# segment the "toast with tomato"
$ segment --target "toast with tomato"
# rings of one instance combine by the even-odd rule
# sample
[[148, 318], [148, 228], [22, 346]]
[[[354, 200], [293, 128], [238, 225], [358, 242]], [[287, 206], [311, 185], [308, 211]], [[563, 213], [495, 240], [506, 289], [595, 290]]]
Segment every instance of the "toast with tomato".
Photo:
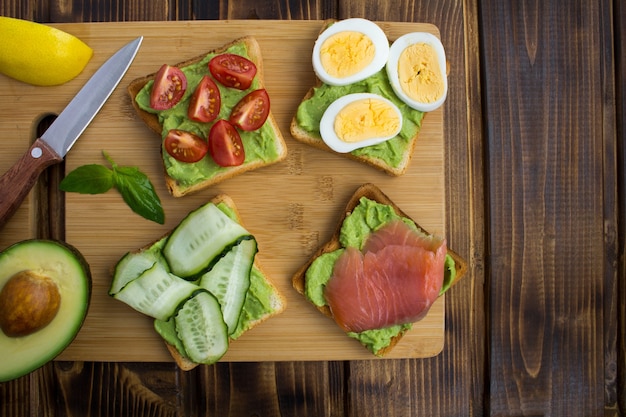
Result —
[[404, 212], [374, 184], [364, 184], [357, 189], [348, 202], [330, 240], [319, 248], [308, 261], [292, 277], [292, 286], [322, 313], [336, 322], [347, 335], [357, 340], [376, 356], [383, 357], [391, 351], [414, 324], [426, 315], [431, 304], [466, 274], [467, 266], [465, 262], [458, 254], [446, 247], [445, 239], [430, 234]]
[[132, 104], [141, 120], [162, 139], [161, 151], [167, 188], [173, 196], [178, 197], [198, 191], [240, 174], [277, 163], [287, 156], [287, 148], [283, 136], [271, 111], [269, 95], [264, 85], [262, 53], [255, 37], [246, 36], [205, 54], [171, 66], [165, 64], [156, 72], [131, 82], [128, 89]]

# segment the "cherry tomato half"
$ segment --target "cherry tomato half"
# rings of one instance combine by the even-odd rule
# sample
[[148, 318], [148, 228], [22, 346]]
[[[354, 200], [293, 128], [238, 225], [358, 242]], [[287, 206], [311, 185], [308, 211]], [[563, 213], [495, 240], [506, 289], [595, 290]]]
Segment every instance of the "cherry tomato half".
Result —
[[221, 103], [221, 96], [218, 87], [209, 76], [204, 76], [196, 88], [190, 100], [188, 111], [188, 117], [192, 120], [205, 123], [213, 121], [219, 115]]
[[257, 71], [255, 64], [251, 61], [239, 55], [226, 53], [215, 56], [209, 61], [208, 66], [211, 73], [219, 82], [228, 87], [244, 90], [249, 88]]
[[219, 119], [212, 127], [209, 134], [209, 146], [210, 152], [215, 162], [222, 167], [241, 165], [244, 161], [245, 157], [245, 152], [241, 138], [238, 131], [231, 123], [223, 119]]
[[259, 129], [265, 122], [268, 116], [270, 109], [270, 101], [266, 89], [259, 89], [253, 91], [242, 98], [235, 106], [231, 112], [229, 120], [232, 124], [245, 131], [253, 131]]
[[187, 79], [183, 72], [178, 68], [164, 64], [156, 74], [150, 97], [150, 107], [156, 110], [165, 110], [170, 108], [177, 104], [183, 96], [187, 87]]
[[208, 152], [208, 145], [207, 141], [195, 134], [190, 132], [177, 129], [173, 129], [168, 132], [164, 141], [164, 146], [168, 154], [178, 161], [191, 163], [200, 161]]

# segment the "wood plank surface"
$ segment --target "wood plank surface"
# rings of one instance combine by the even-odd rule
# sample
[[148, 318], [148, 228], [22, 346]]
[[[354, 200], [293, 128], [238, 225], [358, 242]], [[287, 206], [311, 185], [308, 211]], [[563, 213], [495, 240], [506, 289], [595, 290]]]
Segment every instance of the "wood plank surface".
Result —
[[[226, 193], [234, 199], [246, 225], [257, 238], [260, 248], [258, 260], [288, 301], [286, 311], [232, 343], [223, 361], [353, 359], [374, 359], [373, 355], [342, 333], [337, 326], [305, 302], [291, 287], [291, 277], [330, 236], [350, 195], [364, 182], [374, 182], [405, 211], [428, 230], [445, 235], [444, 217], [443, 130], [443, 112], [439, 110], [428, 114], [424, 121], [410, 168], [406, 174], [396, 178], [329, 153], [316, 150], [290, 139], [289, 124], [301, 99], [316, 81], [308, 58], [323, 22], [247, 21], [221, 21], [216, 22], [173, 22], [72, 25], [61, 25], [63, 29], [80, 37], [100, 54], [89, 63], [93, 67], [130, 39], [142, 34], [144, 42], [123, 83], [155, 71], [162, 65], [164, 54], [171, 65], [225, 44], [242, 35], [254, 35], [264, 53], [265, 82], [272, 99], [272, 111], [285, 137], [289, 151], [286, 162], [238, 177], [191, 196], [175, 198], [168, 195], [163, 181], [159, 138], [148, 130], [134, 114], [124, 87], [117, 89], [66, 158], [66, 171], [91, 163], [105, 163], [102, 152], [106, 151], [119, 165], [136, 165], [151, 178], [162, 200], [166, 214], [166, 224], [162, 226], [143, 220], [130, 210], [115, 191], [95, 196], [70, 193], [66, 195], [66, 240], [81, 250], [92, 268], [93, 288], [90, 309], [83, 328], [71, 346], [60, 356], [61, 360], [148, 361], [171, 360], [149, 319], [108, 296], [112, 268], [125, 252], [134, 250], [155, 240], [172, 228], [188, 213], [217, 194]], [[437, 355], [443, 347], [445, 301], [443, 296], [391, 352], [389, 357], [425, 357]], [[45, 107], [56, 110], [90, 72], [88, 67], [82, 76], [54, 93], [52, 101], [23, 99], [14, 111], [35, 114]], [[380, 24], [391, 39], [412, 31], [438, 31], [433, 25], [385, 22]]]
[[606, 28], [612, 23], [611, 2], [571, 2], [566, 9], [554, 2], [529, 2], [509, 3], [484, 0], [481, 4], [481, 43], [484, 53], [486, 126], [489, 154], [487, 172], [501, 174], [488, 176], [490, 270], [488, 278], [489, 300], [490, 395], [489, 406], [492, 415], [612, 415], [617, 413], [615, 375], [616, 366], [617, 280], [615, 265], [617, 261], [616, 160], [613, 36]]
[[[400, 9], [392, 9], [384, 14], [408, 21], [435, 21], [447, 28], [448, 33], [443, 36], [449, 59], [452, 63], [450, 83], [458, 86], [449, 93], [456, 99], [445, 104], [447, 108], [460, 106], [464, 111], [452, 113], [453, 123], [446, 127], [446, 157], [451, 163], [446, 164], [446, 171], [459, 174], [447, 179], [447, 187], [452, 187], [455, 205], [446, 209], [463, 215], [452, 220], [458, 226], [450, 233], [456, 236], [456, 245], [464, 254], [471, 248], [476, 249], [475, 258], [481, 259], [481, 243], [467, 238], [467, 231], [480, 230], [480, 226], [464, 220], [473, 199], [472, 190], [480, 190], [480, 141], [470, 141], [469, 137], [480, 137], [480, 117], [472, 118], [472, 132], [467, 129], [467, 109], [480, 110], [477, 92], [478, 71], [468, 71], [462, 63], [468, 60], [475, 63], [478, 57], [475, 48], [471, 46], [472, 37], [466, 38], [464, 24], [477, 24], [463, 11], [468, 5], [452, 3], [424, 3], [416, 9], [409, 3]], [[411, 415], [413, 409], [426, 409], [433, 415], [454, 415], [479, 414], [483, 402], [472, 400], [481, 396], [481, 326], [477, 330], [471, 324], [475, 319], [479, 324], [482, 310], [471, 308], [471, 298], [465, 295], [473, 293], [480, 303], [481, 291], [468, 291], [473, 285], [469, 277], [460, 286], [465, 288], [463, 296], [451, 297], [453, 305], [446, 303], [446, 309], [454, 311], [456, 332], [447, 332], [443, 353], [432, 359], [412, 362], [416, 370], [410, 375], [428, 375], [429, 385], [422, 384], [418, 395], [407, 394], [414, 391], [413, 382], [394, 377], [394, 388], [387, 389], [389, 381], [376, 380], [367, 396], [360, 395], [361, 404], [365, 407], [369, 404], [387, 404], [391, 390], [400, 390], [410, 397], [413, 406], [404, 409]], [[312, 362], [295, 365], [288, 363], [274, 365], [281, 376], [286, 368], [295, 379], [277, 379], [271, 382], [272, 389], [284, 404], [291, 404], [298, 412], [284, 415], [347, 415], [346, 402], [350, 397], [344, 381], [350, 373], [350, 363], [330, 362]], [[69, 373], [65, 367], [58, 365], [53, 367], [53, 378], [44, 386], [56, 387], [65, 393], [60, 401], [75, 412], [101, 409], [111, 403], [136, 403], [139, 395], [145, 403], [152, 400], [135, 391], [131, 401], [126, 401], [117, 396], [118, 389], [105, 382], [116, 376], [110, 374], [114, 368], [105, 364], [92, 363], [79, 373]], [[186, 404], [204, 403], [204, 390], [189, 389], [189, 384], [180, 382], [195, 378], [195, 373], [172, 377], [179, 382], [171, 384], [182, 401], [171, 406], [182, 415], [191, 415], [189, 410], [199, 410]], [[200, 386], [228, 387], [214, 378], [216, 373], [234, 375], [238, 372], [253, 372], [258, 367], [268, 366], [249, 362], [244, 368], [221, 364], [215, 365], [215, 372], [202, 369], [197, 372], [207, 376]], [[247, 410], [255, 410], [255, 395], [241, 395], [227, 390], [219, 397], [230, 402], [247, 405]], [[308, 10], [316, 10], [318, 19], [337, 17], [330, 3], [307, 3]], [[151, 366], [132, 366], [132, 373], [149, 381], [152, 376]], [[230, 8], [228, 18], [245, 18], [246, 5], [241, 4]], [[443, 403], [436, 398], [443, 387], [453, 388], [454, 394]], [[51, 13], [50, 21], [75, 21], [70, 12], [63, 14]], [[471, 178], [464, 169], [468, 158], [475, 161], [475, 178]], [[382, 375], [393, 366], [391, 361], [376, 361]], [[94, 400], [86, 404], [73, 401], [74, 396], [88, 396]], [[479, 342], [478, 349], [463, 349], [472, 338]], [[467, 74], [471, 75], [474, 83], [469, 90], [464, 81]], [[112, 10], [109, 19], [114, 20], [125, 19], [117, 12]], [[294, 5], [278, 5], [271, 10], [290, 8]], [[481, 196], [473, 209], [480, 213]], [[31, 376], [33, 381], [41, 380], [41, 372]], [[38, 404], [37, 396], [31, 396], [31, 404]], [[158, 1], [151, 4], [156, 10], [162, 6]], [[365, 13], [364, 17], [374, 19], [375, 13]], [[74, 380], [86, 382], [82, 384], [67, 385]], [[471, 264], [480, 271], [482, 262]], [[301, 18], [292, 9], [288, 15]], [[28, 391], [18, 389], [14, 390], [28, 396]], [[476, 37], [477, 30], [466, 31]], [[144, 19], [150, 20], [150, 9]], [[356, 375], [350, 380], [357, 381], [360, 377]], [[257, 2], [251, 2], [250, 8], [254, 8]], [[208, 18], [199, 13], [196, 18]], [[125, 368], [126, 364], [120, 364], [116, 367]], [[469, 384], [460, 382], [470, 380], [474, 381]], [[315, 412], [322, 406], [323, 413]], [[163, 416], [170, 414], [160, 409]], [[385, 385], [382, 390], [377, 388], [380, 384]], [[465, 58], [467, 48], [470, 53]], [[467, 311], [475, 312], [468, 316]]]
[[[3, 91], [13, 98], [0, 101], [0, 114], [14, 114], [16, 117], [0, 117], [0, 132], [3, 132], [3, 141], [11, 141], [11, 146], [6, 146], [5, 150], [0, 153], [0, 174], [3, 174], [17, 162], [28, 149], [37, 136], [37, 129], [41, 114], [31, 119], [31, 115], [16, 114], [12, 112], [14, 101], [30, 94], [36, 94], [37, 88], [29, 86], [21, 87], [12, 83], [13, 87]], [[0, 251], [19, 241], [36, 237], [37, 227], [37, 187], [34, 187], [13, 215], [0, 231]]]
[[[619, 200], [618, 205], [618, 219], [624, 219], [626, 215], [626, 194], [625, 189], [626, 171], [624, 165], [626, 158], [626, 146], [623, 145], [626, 133], [626, 6], [623, 2], [615, 2], [615, 20], [616, 24], [615, 33], [616, 79], [616, 128], [618, 147], [617, 154], [618, 168], [617, 172]], [[619, 328], [616, 337], [616, 348], [617, 366], [610, 376], [618, 380], [617, 387], [615, 391], [616, 401], [610, 396], [611, 409], [621, 410], [622, 416], [626, 411], [626, 383], [624, 383], [624, 375], [626, 375], [626, 301], [626, 284], [626, 268], [624, 268], [624, 255], [626, 228], [624, 221], [619, 221], [618, 242], [618, 254], [620, 258], [618, 265], [617, 295], [618, 299], [618, 318]]]
[[[487, 414], [488, 384], [484, 373], [487, 366], [485, 311], [484, 277], [486, 265], [484, 226], [484, 155], [480, 79], [480, 59], [478, 47], [478, 1], [431, 1], [381, 2], [341, 1], [338, 18], [383, 16], [394, 21], [425, 21], [433, 23], [439, 28], [450, 66], [449, 82], [450, 88], [445, 108], [446, 230], [451, 246], [458, 249], [470, 263], [470, 273], [446, 299], [446, 332], [444, 348], [441, 354], [433, 358], [408, 360], [401, 363], [352, 361], [347, 364], [350, 376], [346, 390], [351, 416], [370, 416], [387, 415], [478, 416]], [[408, 369], [408, 372], [397, 373], [397, 369]]]
[[[30, 375], [0, 386], [0, 415], [144, 415], [167, 416], [217, 415], [312, 416], [480, 416], [617, 416], [626, 414], [624, 374], [626, 370], [624, 255], [624, 164], [626, 7], [618, 0], [587, 2], [462, 0], [381, 2], [373, 0], [320, 1], [246, 0], [112, 2], [103, 0], [85, 2], [0, 0], [0, 14], [47, 22], [215, 19], [313, 19], [363, 17], [374, 20], [428, 22], [439, 27], [450, 64], [450, 95], [445, 106], [446, 231], [452, 246], [470, 261], [470, 273], [445, 300], [445, 341], [442, 353], [432, 358], [374, 361], [228, 362], [182, 374], [169, 363], [55, 362]], [[535, 302], [526, 301], [533, 291], [541, 297]]]

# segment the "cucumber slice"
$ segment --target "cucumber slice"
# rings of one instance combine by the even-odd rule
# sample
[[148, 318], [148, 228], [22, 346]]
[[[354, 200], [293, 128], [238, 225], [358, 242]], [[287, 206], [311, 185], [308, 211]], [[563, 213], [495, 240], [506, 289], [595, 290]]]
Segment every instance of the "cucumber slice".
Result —
[[227, 254], [218, 260], [211, 270], [204, 274], [200, 280], [199, 285], [212, 293], [218, 300], [220, 304], [224, 318], [228, 328], [228, 335], [232, 334], [236, 329], [250, 283], [250, 274], [251, 270], [257, 250], [257, 243], [255, 239], [254, 238], [243, 240], [238, 244], [233, 246]]
[[113, 278], [109, 292], [112, 296], [119, 292], [123, 287], [131, 281], [137, 278], [144, 272], [153, 266], [157, 262], [161, 264], [168, 269], [166, 261], [161, 252], [164, 243], [167, 238], [163, 238], [147, 249], [139, 252], [129, 252], [124, 255], [116, 265]]
[[227, 351], [229, 343], [227, 328], [222, 315], [219, 303], [215, 297], [208, 291], [202, 289], [194, 293], [192, 297], [183, 304], [174, 317], [177, 334], [183, 345], [188, 358], [197, 363], [210, 364], [217, 362]]
[[172, 315], [167, 321], [155, 319], [153, 324], [156, 331], [164, 340], [167, 343], [174, 346], [181, 355], [185, 355], [185, 351], [182, 342], [178, 337], [176, 330], [175, 318]]
[[156, 262], [153, 266], [144, 272], [137, 278], [126, 285], [118, 292], [113, 297], [127, 304], [136, 310], [151, 317], [161, 320], [166, 320], [173, 315], [180, 304], [192, 295], [199, 287], [192, 283], [176, 276], [172, 274], [160, 263]]
[[217, 257], [223, 253], [244, 236], [251, 234], [238, 223], [229, 217], [213, 203], [207, 203], [189, 214], [180, 223], [174, 230], [163, 247], [163, 253], [172, 272], [177, 276], [188, 279], [197, 277], [203, 273], [213, 264]]

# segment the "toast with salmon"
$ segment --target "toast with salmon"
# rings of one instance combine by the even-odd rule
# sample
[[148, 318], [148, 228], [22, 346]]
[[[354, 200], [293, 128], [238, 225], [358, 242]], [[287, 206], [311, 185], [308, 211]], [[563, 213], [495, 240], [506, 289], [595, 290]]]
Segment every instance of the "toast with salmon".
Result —
[[[223, 320], [211, 327], [225, 326], [226, 344], [233, 342], [250, 329], [283, 312], [287, 301], [263, 270], [256, 255], [256, 241], [245, 229], [241, 217], [233, 200], [224, 193], [216, 196], [207, 203], [189, 214], [178, 226], [154, 242], [124, 255], [115, 267], [109, 292], [111, 296], [154, 319], [154, 329], [162, 338], [170, 354], [181, 370], [191, 370], [199, 364], [208, 364], [216, 362], [227, 351], [211, 356], [209, 361], [195, 361], [184, 341], [182, 330], [178, 328], [177, 316], [198, 293], [210, 292], [219, 303], [212, 303], [220, 307]], [[201, 271], [174, 281], [168, 279], [180, 273], [175, 268], [176, 262], [167, 259], [167, 239], [176, 239], [175, 235], [182, 228], [186, 221], [194, 221], [192, 216], [198, 215], [206, 208], [210, 208], [212, 214], [201, 217], [203, 224], [210, 217], [215, 218], [218, 211], [225, 216], [219, 224], [230, 224], [228, 220], [234, 221], [230, 228], [234, 230], [240, 226], [243, 234], [224, 246], [223, 250], [215, 252], [214, 260]], [[162, 316], [144, 308], [146, 299], [156, 305], [160, 304], [165, 305], [169, 296], [153, 296], [157, 288], [166, 286], [171, 289], [180, 284], [182, 289], [173, 291], [183, 295], [177, 297], [173, 296], [173, 309]], [[238, 307], [233, 310], [234, 314], [228, 314], [228, 304], [238, 297], [233, 290], [225, 295], [219, 292], [230, 285], [226, 280], [238, 278], [238, 269], [247, 275], [248, 284]], [[145, 298], [133, 288], [128, 288], [136, 283], [145, 292], [150, 292], [151, 284], [145, 279], [142, 283], [138, 282], [155, 268], [156, 264], [162, 264], [166, 268], [157, 287]], [[238, 249], [253, 242], [247, 260], [245, 252], [238, 252]], [[193, 244], [199, 245], [198, 237], [207, 235], [199, 230]], [[228, 260], [230, 255], [235, 253], [244, 253], [230, 258], [232, 262]], [[213, 236], [224, 236], [220, 232], [214, 232]], [[195, 223], [191, 229], [197, 229], [199, 223]], [[209, 253], [209, 249], [203, 248], [202, 253]], [[215, 280], [213, 284], [204, 280]], [[207, 333], [214, 331], [207, 328]], [[183, 264], [190, 260], [185, 258]]]
[[[364, 80], [348, 86], [332, 86], [324, 83], [317, 77], [315, 85], [311, 86], [302, 99], [290, 123], [290, 132], [293, 138], [312, 147], [336, 154], [339, 156], [363, 163], [395, 177], [403, 175], [410, 165], [425, 113], [412, 109], [400, 100], [394, 93], [384, 68], [377, 73]], [[393, 102], [399, 109], [403, 115], [404, 122], [401, 132], [395, 137], [386, 142], [344, 153], [337, 153], [325, 143], [320, 132], [320, 124], [324, 111], [336, 100], [350, 93], [364, 93], [374, 93]], [[337, 20], [331, 19], [324, 22], [320, 34]]]
[[[133, 108], [140, 119], [155, 133], [164, 140], [168, 131], [173, 128], [188, 129], [206, 139], [211, 126], [219, 120], [227, 119], [234, 105], [248, 93], [257, 90], [265, 89], [263, 60], [260, 46], [253, 36], [245, 36], [204, 54], [179, 63], [174, 66], [183, 70], [189, 81], [184, 95], [172, 110], [158, 111], [149, 107], [149, 95], [155, 79], [156, 72], [134, 80], [129, 85], [127, 89]], [[177, 197], [196, 192], [238, 175], [282, 161], [287, 156], [287, 145], [270, 108], [266, 121], [260, 129], [249, 132], [239, 130], [246, 155], [244, 162], [235, 166], [220, 166], [211, 157], [210, 152], [198, 162], [192, 163], [179, 162], [169, 155], [162, 146], [161, 150], [164, 166], [165, 183], [170, 193]], [[256, 67], [256, 73], [250, 87], [244, 90], [227, 87], [215, 81], [222, 94], [221, 109], [218, 118], [209, 123], [193, 122], [186, 117], [191, 96], [199, 82], [199, 75], [211, 75], [207, 64], [211, 57], [227, 53], [239, 55], [253, 62]], [[184, 119], [181, 123], [172, 124], [173, 119], [168, 119], [176, 111], [178, 119]], [[224, 99], [225, 94], [232, 98]], [[261, 148], [263, 153], [257, 152]]]
[[[400, 219], [404, 222], [413, 224], [418, 232], [429, 238], [432, 236], [405, 213], [378, 188], [372, 184], [364, 184], [357, 189], [348, 202], [338, 223], [335, 231], [330, 240], [319, 248], [313, 255], [292, 277], [292, 284], [296, 291], [302, 295], [318, 309], [322, 314], [335, 321], [350, 336], [358, 340], [377, 357], [384, 357], [401, 340], [406, 331], [410, 330], [412, 322], [390, 327], [386, 335], [380, 341], [372, 342], [368, 334], [371, 330], [360, 331], [347, 330], [335, 315], [324, 289], [328, 284], [342, 253], [346, 253], [350, 245], [345, 242], [359, 238], [363, 241], [373, 234], [371, 218], [385, 218], [375, 227], [379, 230], [396, 219]], [[447, 248], [445, 255], [444, 274], [443, 281], [437, 289], [439, 295], [446, 291], [465, 275], [467, 268], [466, 262], [455, 252]], [[371, 214], [366, 222], [356, 219], [349, 220], [361, 225], [355, 229], [354, 236], [346, 235], [354, 233], [344, 230], [344, 224], [351, 215], [361, 210], [360, 206], [365, 202], [370, 204], [366, 210]], [[372, 331], [381, 330], [377, 328]]]

